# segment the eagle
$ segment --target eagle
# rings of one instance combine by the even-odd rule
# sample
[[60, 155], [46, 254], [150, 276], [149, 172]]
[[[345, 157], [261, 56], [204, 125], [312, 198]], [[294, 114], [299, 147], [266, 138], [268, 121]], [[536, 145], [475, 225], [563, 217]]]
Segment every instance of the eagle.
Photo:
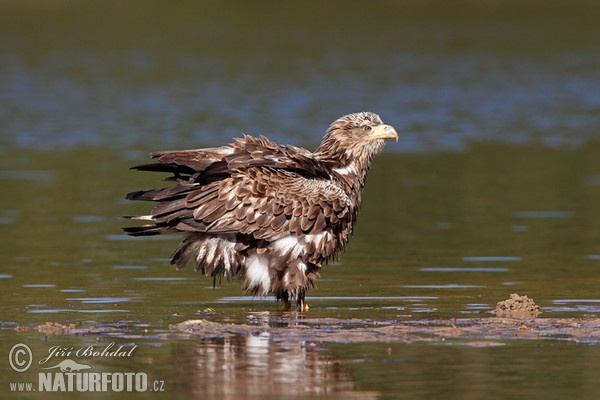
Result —
[[286, 309], [291, 309], [290, 301], [295, 300], [297, 311], [309, 310], [304, 297], [307, 289], [313, 287], [323, 265], [341, 252], [349, 240], [356, 221], [367, 173], [375, 156], [383, 150], [387, 139], [399, 139], [394, 127], [384, 124], [378, 115], [370, 112], [347, 114], [333, 122], [327, 130], [322, 142], [314, 152], [294, 146], [277, 144], [263, 136], [243, 135], [226, 146], [189, 150], [161, 151], [149, 153], [154, 162], [131, 167], [136, 170], [170, 173], [164, 181], [174, 182], [166, 188], [136, 191], [126, 195], [126, 199], [156, 202], [149, 215], [125, 217], [134, 220], [151, 221], [145, 225], [123, 228], [129, 235], [138, 236], [185, 232], [185, 237], [170, 258], [170, 263], [181, 269], [192, 260], [195, 270], [213, 278], [224, 277], [230, 281], [236, 276], [240, 276], [243, 290], [259, 296], [274, 294]]

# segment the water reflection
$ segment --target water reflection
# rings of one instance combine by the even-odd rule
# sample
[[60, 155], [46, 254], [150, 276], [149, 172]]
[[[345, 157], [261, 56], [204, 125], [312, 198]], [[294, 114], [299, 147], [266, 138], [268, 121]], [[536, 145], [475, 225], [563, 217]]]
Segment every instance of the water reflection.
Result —
[[258, 330], [252, 335], [246, 336], [238, 335], [222, 338], [204, 339], [197, 343], [191, 353], [187, 346], [174, 348], [173, 359], [177, 360], [176, 368], [181, 369], [180, 374], [191, 378], [178, 381], [176, 390], [194, 393], [198, 395], [233, 399], [248, 398], [254, 396], [279, 396], [316, 395], [330, 393], [354, 392], [356, 387], [343, 363], [332, 357], [330, 353], [309, 342], [291, 342], [270, 340], [268, 333], [262, 333]]
[[551, 302], [557, 306], [548, 307], [548, 311], [549, 310], [556, 312], [581, 312], [596, 313], [600, 312], [600, 299], [558, 299]]
[[[0, 84], [0, 124], [4, 127], [0, 142], [18, 147], [53, 148], [112, 145], [116, 148], [138, 148], [141, 143], [152, 143], [159, 147], [170, 147], [185, 142], [219, 143], [238, 132], [267, 133], [293, 143], [317, 141], [332, 113], [370, 107], [396, 119], [395, 125], [407, 127], [399, 145], [406, 151], [465, 150], [472, 141], [493, 140], [522, 144], [540, 142], [552, 147], [581, 145], [597, 136], [599, 83], [595, 45], [598, 37], [597, 4], [588, 1], [566, 7], [542, 7], [528, 13], [516, 1], [499, 4], [464, 2], [453, 4], [449, 15], [445, 2], [373, 2], [366, 13], [363, 7], [339, 1], [309, 2], [293, 12], [288, 5], [277, 7], [264, 3], [188, 3], [182, 7], [171, 7], [162, 2], [145, 3], [143, 14], [136, 3], [55, 1], [17, 2], [2, 8]], [[335, 18], [364, 24], [347, 24], [342, 32], [337, 24], [321, 23]], [[574, 23], [565, 22], [565, 14], [571, 14]], [[362, 25], [381, 27], [366, 32]], [[269, 24], [260, 23], [268, 13]]]
[[[0, 179], [3, 189], [0, 201], [2, 316], [3, 354], [24, 337], [13, 337], [12, 324], [38, 325], [48, 320], [112, 321], [116, 318], [138, 321], [130, 334], [152, 335], [154, 330], [167, 331], [173, 314], [190, 318], [212, 306], [225, 320], [248, 323], [245, 311], [276, 306], [239, 296], [239, 284], [224, 285], [218, 293], [202, 288], [211, 281], [187, 271], [175, 273], [167, 260], [176, 237], [145, 238], [132, 247], [133, 237], [120, 234], [118, 216], [135, 212], [121, 198], [140, 177], [127, 176], [127, 168], [145, 158], [147, 150], [221, 144], [242, 132], [266, 135], [282, 143], [314, 145], [334, 116], [369, 107], [405, 131], [396, 148], [408, 155], [382, 154], [369, 178], [359, 225], [341, 267], [326, 266], [318, 293], [323, 295], [310, 314], [347, 319], [359, 316], [375, 320], [436, 318], [481, 313], [517, 288], [537, 299], [547, 316], [599, 313], [597, 275], [600, 256], [600, 172], [598, 138], [600, 91], [597, 44], [599, 36], [598, 4], [538, 7], [514, 2], [372, 2], [367, 13], [358, 2], [308, 2], [295, 13], [266, 2], [188, 2], [191, 8], [170, 6], [165, 2], [128, 2], [3, 2], [0, 27]], [[447, 346], [346, 343], [332, 346], [342, 358], [311, 343], [265, 335], [261, 313], [251, 317], [255, 334], [172, 341], [156, 346], [160, 355], [138, 367], [154, 375], [164, 365], [165, 377], [180, 394], [220, 398], [308, 396], [334, 392], [345, 398], [355, 389], [377, 390], [383, 397], [430, 398], [593, 398], [597, 393], [599, 347], [512, 342], [500, 350]], [[461, 258], [463, 254], [519, 257], [509, 264], [464, 264], [491, 260]], [[114, 367], [124, 371], [139, 359], [115, 362]], [[460, 151], [464, 154], [435, 154], [435, 150]], [[342, 30], [328, 16], [347, 22]], [[56, 342], [83, 340], [61, 337]]]

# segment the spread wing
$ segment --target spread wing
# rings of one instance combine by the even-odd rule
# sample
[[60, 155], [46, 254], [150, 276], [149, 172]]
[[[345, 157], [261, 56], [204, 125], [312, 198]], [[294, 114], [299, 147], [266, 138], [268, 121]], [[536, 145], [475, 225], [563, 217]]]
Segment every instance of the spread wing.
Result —
[[345, 217], [350, 207], [349, 199], [342, 189], [328, 181], [318, 178], [308, 178], [296, 172], [280, 169], [256, 167], [234, 173], [231, 177], [211, 184], [186, 196], [185, 208], [191, 212], [189, 216], [181, 220], [177, 226], [178, 230], [195, 230], [218, 233], [238, 232], [251, 235], [256, 239], [272, 241], [293, 233], [299, 236], [323, 231]]
[[263, 137], [259, 138], [246, 136], [232, 145], [211, 149], [154, 153], [159, 162], [136, 167], [137, 169], [173, 172], [177, 185], [170, 188], [130, 193], [128, 199], [151, 200], [159, 203], [152, 211], [150, 218], [144, 217], [138, 219], [151, 219], [155, 224], [126, 229], [130, 234], [138, 235], [180, 231], [221, 234], [236, 233], [251, 235], [256, 239], [271, 241], [293, 234], [300, 236], [322, 232], [350, 216], [352, 205], [350, 199], [343, 189], [330, 179], [326, 167], [312, 157], [312, 153], [296, 147], [277, 145]]

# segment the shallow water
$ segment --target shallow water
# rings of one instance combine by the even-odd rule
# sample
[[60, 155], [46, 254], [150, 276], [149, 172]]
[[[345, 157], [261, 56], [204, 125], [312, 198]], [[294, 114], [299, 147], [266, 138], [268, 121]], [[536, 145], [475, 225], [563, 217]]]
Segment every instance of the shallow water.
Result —
[[[9, 382], [37, 381], [41, 360], [53, 346], [77, 349], [87, 346], [136, 348], [130, 357], [70, 357], [96, 371], [143, 371], [172, 395], [223, 398], [296, 396], [302, 398], [392, 398], [400, 392], [407, 398], [594, 398], [599, 367], [598, 347], [559, 337], [524, 341], [516, 339], [367, 342], [338, 342], [273, 338], [260, 326], [286, 325], [289, 317], [272, 298], [251, 298], [240, 291], [238, 282], [213, 282], [188, 268], [177, 272], [167, 262], [180, 237], [133, 238], [121, 233], [122, 216], [144, 212], [147, 206], [122, 199], [128, 191], [161, 185], [158, 175], [128, 171], [152, 150], [221, 144], [244, 132], [313, 148], [331, 120], [347, 112], [371, 108], [401, 131], [401, 141], [389, 144], [371, 170], [355, 235], [340, 260], [325, 267], [317, 289], [308, 292], [309, 318], [338, 321], [374, 323], [488, 317], [497, 303], [515, 292], [535, 299], [545, 318], [597, 316], [600, 310], [597, 273], [600, 269], [600, 94], [599, 9], [594, 3], [575, 3], [569, 8], [461, 3], [451, 9], [434, 2], [427, 6], [370, 2], [369, 11], [352, 5], [340, 14], [340, 3], [310, 4], [301, 10], [274, 9], [267, 3], [164, 6], [159, 2], [107, 2], [103, 4], [68, 2], [2, 3], [0, 15], [0, 234], [2, 238], [0, 257], [0, 348], [5, 356], [17, 342], [29, 345], [35, 359], [32, 369], [20, 374], [5, 366], [0, 393], [9, 396]], [[256, 325], [255, 333], [184, 338], [170, 326], [200, 317], [213, 322]], [[99, 327], [87, 336], [38, 333], [35, 328], [47, 322]], [[344, 30], [328, 22], [335, 16], [346, 22]], [[329, 16], [321, 22], [307, 17], [312, 14]]]

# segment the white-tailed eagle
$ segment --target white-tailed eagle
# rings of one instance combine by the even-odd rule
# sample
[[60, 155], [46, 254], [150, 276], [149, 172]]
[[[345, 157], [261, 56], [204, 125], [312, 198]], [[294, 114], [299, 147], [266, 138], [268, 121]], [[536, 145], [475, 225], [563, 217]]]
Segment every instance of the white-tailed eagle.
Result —
[[367, 172], [375, 155], [383, 149], [386, 139], [399, 139], [394, 127], [383, 124], [379, 116], [368, 111], [343, 116], [330, 125], [322, 142], [315, 152], [292, 146], [277, 144], [262, 136], [258, 138], [246, 135], [223, 147], [150, 153], [155, 162], [132, 167], [137, 170], [172, 173], [166, 180], [174, 182], [171, 187], [128, 193], [126, 199], [158, 202], [149, 215], [128, 218], [148, 221], [152, 224], [123, 228], [127, 233], [136, 236], [183, 232], [187, 235], [170, 258], [179, 270], [192, 259], [196, 270], [213, 277], [224, 276], [229, 280], [240, 275], [244, 290], [263, 296], [271, 292], [289, 308], [291, 299], [295, 299], [297, 311], [308, 310], [305, 300], [306, 289], [314, 286], [322, 265], [340, 252], [347, 243], [356, 220]]

